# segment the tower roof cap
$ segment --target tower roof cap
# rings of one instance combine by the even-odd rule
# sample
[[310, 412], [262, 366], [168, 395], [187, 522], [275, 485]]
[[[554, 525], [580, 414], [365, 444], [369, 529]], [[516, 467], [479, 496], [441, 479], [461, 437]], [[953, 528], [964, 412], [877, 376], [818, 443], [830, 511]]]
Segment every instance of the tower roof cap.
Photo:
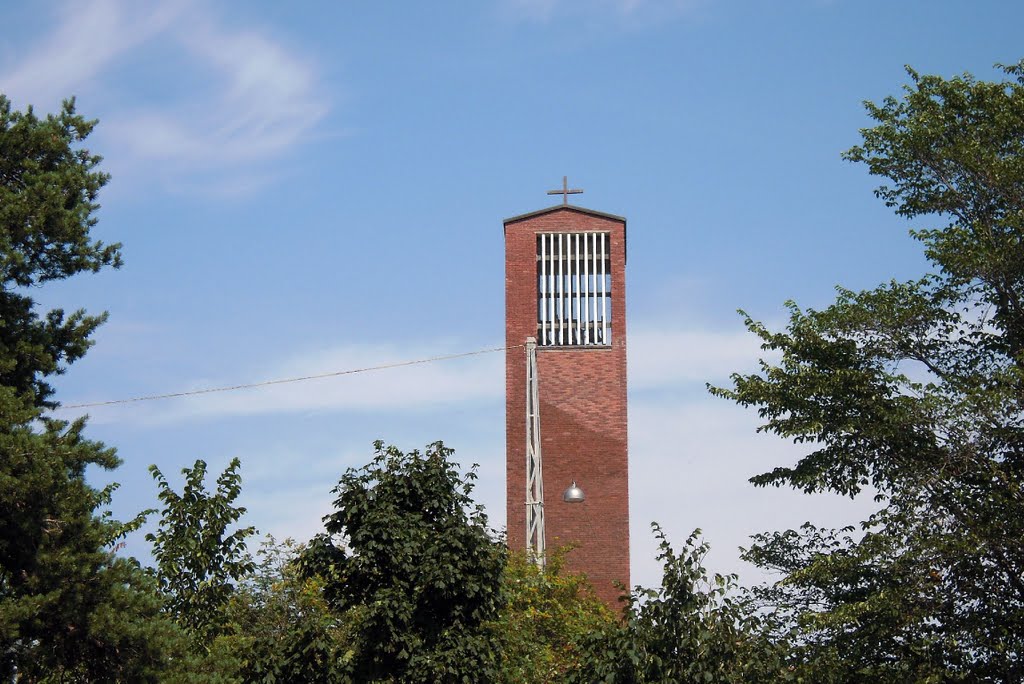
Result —
[[626, 218], [621, 216], [582, 207], [573, 205], [558, 204], [549, 207], [514, 216], [504, 219], [503, 224], [505, 225], [538, 216], [558, 211], [572, 211], [593, 216], [612, 220], [626, 224]]

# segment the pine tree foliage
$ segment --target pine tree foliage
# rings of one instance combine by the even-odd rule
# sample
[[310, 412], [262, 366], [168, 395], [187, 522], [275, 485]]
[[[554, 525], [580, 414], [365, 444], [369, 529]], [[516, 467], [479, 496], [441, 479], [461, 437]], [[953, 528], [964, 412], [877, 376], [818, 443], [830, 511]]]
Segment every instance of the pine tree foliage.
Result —
[[0, 676], [24, 681], [154, 681], [174, 646], [174, 626], [161, 619], [154, 585], [133, 560], [117, 558], [111, 548], [117, 539], [142, 521], [120, 524], [104, 513], [115, 485], [99, 490], [85, 482], [86, 468], [113, 469], [119, 464], [113, 450], [83, 436], [84, 419], [70, 423], [43, 417], [41, 408], [54, 405], [48, 379], [82, 356], [91, 344], [89, 336], [104, 318], [79, 311], [67, 316], [59, 309], [40, 315], [27, 288], [120, 263], [118, 245], [106, 246], [90, 238], [98, 192], [108, 177], [96, 169], [100, 159], [79, 146], [96, 124], [76, 114], [72, 100], [65, 103], [60, 113], [41, 119], [31, 111], [13, 112], [9, 101], [0, 94]]
[[34, 406], [51, 406], [52, 389], [45, 381], [46, 377], [63, 371], [66, 365], [81, 357], [91, 344], [89, 337], [106, 316], [89, 316], [79, 310], [68, 316], [58, 308], [40, 317], [25, 289], [85, 272], [121, 264], [119, 245], [106, 245], [90, 238], [90, 229], [95, 225], [98, 193], [110, 177], [96, 169], [102, 159], [79, 146], [92, 131], [96, 123], [76, 114], [73, 99], [65, 102], [60, 113], [39, 119], [30, 108], [24, 113], [12, 110], [10, 101], [0, 93], [0, 386], [12, 388], [20, 396], [28, 396]]

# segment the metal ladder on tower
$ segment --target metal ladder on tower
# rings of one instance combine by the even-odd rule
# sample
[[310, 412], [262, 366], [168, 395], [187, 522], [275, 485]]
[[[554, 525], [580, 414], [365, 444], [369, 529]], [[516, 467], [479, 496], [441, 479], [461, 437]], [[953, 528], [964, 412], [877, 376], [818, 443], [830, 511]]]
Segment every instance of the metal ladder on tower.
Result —
[[526, 391], [526, 535], [527, 552], [535, 563], [542, 568], [545, 566], [545, 533], [540, 429], [539, 398], [537, 379], [537, 371], [536, 338], [528, 337], [526, 341], [527, 376]]

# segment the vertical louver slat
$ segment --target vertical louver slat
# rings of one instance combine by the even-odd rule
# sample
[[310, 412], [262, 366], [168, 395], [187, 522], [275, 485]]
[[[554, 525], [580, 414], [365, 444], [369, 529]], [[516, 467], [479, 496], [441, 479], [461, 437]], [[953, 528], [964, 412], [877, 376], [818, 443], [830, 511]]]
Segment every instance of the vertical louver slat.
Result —
[[581, 275], [581, 263], [580, 234], [574, 235], [574, 257], [573, 261], [574, 265], [575, 290], [574, 305], [575, 329], [575, 338], [574, 342], [577, 346], [583, 344], [582, 338], [581, 321], [582, 317], [581, 310], [582, 306]]
[[558, 239], [558, 344], [565, 344], [565, 270], [563, 266], [565, 253], [562, 248], [564, 243], [562, 234], [559, 234]]
[[591, 338], [589, 325], [590, 325], [589, 317], [591, 293], [589, 271], [589, 243], [591, 234], [583, 234], [583, 280], [584, 298], [582, 302], [582, 312], [583, 338], [582, 343], [589, 346]]
[[538, 272], [539, 270], [539, 326], [538, 337], [541, 345], [547, 344], [546, 326], [547, 318], [546, 311], [547, 301], [546, 288], [547, 269], [546, 246], [546, 236], [542, 234], [539, 237], [540, 258]]
[[590, 334], [590, 338], [594, 344], [599, 344], [597, 332], [597, 323], [599, 319], [597, 313], [597, 274], [599, 270], [597, 260], [597, 243], [601, 238], [600, 234], [595, 232], [593, 238], [594, 251], [591, 254], [591, 270], [594, 274], [594, 279], [593, 288], [591, 291], [591, 304], [592, 314], [590, 318], [592, 323]]
[[601, 288], [602, 316], [601, 314], [602, 333], [601, 340], [602, 344], [609, 344], [608, 335], [607, 306], [607, 302], [608, 296], [606, 278], [606, 245], [607, 235], [601, 237]]

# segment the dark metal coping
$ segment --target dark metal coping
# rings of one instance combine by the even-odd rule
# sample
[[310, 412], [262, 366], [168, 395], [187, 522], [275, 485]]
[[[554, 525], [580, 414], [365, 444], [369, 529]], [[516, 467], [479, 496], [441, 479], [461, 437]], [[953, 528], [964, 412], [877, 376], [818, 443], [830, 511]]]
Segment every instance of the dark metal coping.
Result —
[[[508, 224], [517, 222], [561, 210], [567, 210], [602, 218], [608, 219], [622, 223], [624, 228], [624, 241], [625, 243], [627, 221], [625, 217], [573, 205], [559, 204], [553, 206], [518, 215], [508, 218], [503, 221], [503, 229], [507, 229]], [[624, 261], [626, 254], [624, 251]]]

